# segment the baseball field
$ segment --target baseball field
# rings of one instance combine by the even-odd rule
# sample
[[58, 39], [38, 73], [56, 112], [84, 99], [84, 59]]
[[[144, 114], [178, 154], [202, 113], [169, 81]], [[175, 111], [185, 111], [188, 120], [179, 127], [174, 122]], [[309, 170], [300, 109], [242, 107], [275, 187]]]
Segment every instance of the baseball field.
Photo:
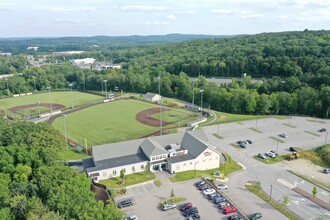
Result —
[[[156, 124], [149, 120], [153, 115], [159, 113], [159, 106], [154, 104], [135, 100], [121, 100], [98, 105], [81, 110], [68, 115], [65, 119], [63, 117], [59, 117], [54, 121], [53, 126], [64, 134], [64, 119], [66, 125], [67, 135], [69, 139], [83, 146], [86, 138], [88, 147], [101, 144], [134, 139], [149, 135], [160, 130], [158, 120], [157, 118], [154, 119], [158, 122]], [[166, 120], [170, 113], [172, 118], [177, 116], [181, 119], [186, 119], [190, 117], [190, 120], [194, 120], [189, 111], [165, 108], [164, 111], [167, 115], [164, 119], [164, 126], [173, 124], [173, 120], [168, 122]], [[141, 117], [137, 118], [139, 114]], [[146, 114], [140, 114], [144, 112]]]

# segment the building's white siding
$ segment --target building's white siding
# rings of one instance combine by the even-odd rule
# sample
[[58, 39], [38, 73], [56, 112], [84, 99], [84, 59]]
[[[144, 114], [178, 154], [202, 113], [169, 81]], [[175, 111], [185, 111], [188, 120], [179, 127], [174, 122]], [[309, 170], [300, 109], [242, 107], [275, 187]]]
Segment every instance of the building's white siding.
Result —
[[211, 169], [218, 168], [220, 164], [220, 154], [210, 149], [206, 149], [202, 154], [195, 159], [193, 160], [185, 161], [172, 164], [169, 164], [168, 168], [171, 173], [175, 173], [180, 172], [191, 170], [207, 170]]
[[93, 179], [97, 182], [101, 180], [104, 180], [115, 177], [119, 177], [120, 176], [120, 172], [123, 168], [125, 171], [125, 175], [134, 174], [132, 173], [137, 173], [145, 171], [148, 164], [148, 162], [143, 162], [139, 163], [112, 168], [101, 170], [94, 172], [88, 172], [89, 176], [95, 173], [99, 173], [99, 177], [98, 175], [97, 180], [95, 179]]

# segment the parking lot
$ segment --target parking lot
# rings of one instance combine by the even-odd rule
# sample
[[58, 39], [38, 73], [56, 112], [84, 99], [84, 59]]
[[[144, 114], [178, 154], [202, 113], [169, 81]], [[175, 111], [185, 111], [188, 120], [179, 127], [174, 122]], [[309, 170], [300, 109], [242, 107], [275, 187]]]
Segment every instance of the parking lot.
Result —
[[[149, 186], [144, 185], [131, 187], [126, 195], [122, 196], [117, 196], [115, 201], [120, 201], [126, 198], [132, 198], [135, 204], [130, 207], [121, 209], [128, 215], [138, 214], [139, 219], [148, 220], [166, 220], [172, 220], [187, 219], [179, 210], [180, 205], [187, 202], [191, 202], [193, 206], [198, 208], [201, 219], [227, 219], [227, 216], [223, 214], [216, 204], [213, 203], [212, 200], [208, 200], [199, 189], [194, 186], [194, 183], [198, 181], [198, 179], [184, 182], [174, 183], [166, 182], [160, 188]], [[175, 197], [181, 197], [187, 200], [181, 203], [180, 203], [176, 209], [172, 209], [167, 211], [162, 211], [159, 206], [159, 203], [164, 200], [171, 198], [171, 192], [172, 188], [175, 194]], [[158, 173], [157, 176], [162, 175], [169, 175], [164, 173]], [[135, 193], [138, 191], [140, 193]]]

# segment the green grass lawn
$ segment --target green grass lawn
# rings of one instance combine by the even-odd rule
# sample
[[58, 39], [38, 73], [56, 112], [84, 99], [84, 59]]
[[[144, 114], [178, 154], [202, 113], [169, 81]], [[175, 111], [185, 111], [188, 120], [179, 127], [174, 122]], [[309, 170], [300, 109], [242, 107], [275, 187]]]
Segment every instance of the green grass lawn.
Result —
[[[155, 107], [156, 105], [134, 100], [122, 100], [98, 105], [75, 112], [66, 116], [66, 125], [68, 138], [84, 146], [85, 141], [85, 137], [89, 148], [95, 145], [122, 141], [134, 139], [158, 130], [160, 128], [146, 125], [139, 122], [135, 119], [137, 113], [144, 110]], [[63, 117], [58, 117], [53, 124], [54, 127], [64, 133], [64, 121]]]
[[[50, 103], [50, 101], [55, 104], [61, 104], [65, 106], [66, 108], [70, 108], [72, 105], [72, 97], [74, 106], [83, 105], [83, 104], [92, 103], [103, 100], [103, 97], [86, 93], [75, 91], [71, 92], [69, 91], [67, 92], [57, 92], [33, 94], [33, 95], [9, 98], [5, 99], [1, 99], [0, 102], [1, 109], [6, 109], [18, 106], [30, 104], [37, 104], [38, 100], [41, 103]], [[32, 108], [36, 111], [38, 109]], [[42, 110], [41, 107], [40, 110]]]
[[[142, 183], [148, 181], [153, 180], [156, 178], [155, 174], [149, 171], [144, 171], [146, 172], [134, 173], [136, 174], [125, 175], [126, 182], [126, 186], [134, 185], [140, 183]], [[110, 188], [120, 188], [125, 187], [125, 182], [120, 179], [122, 178], [118, 177], [117, 178], [113, 178], [105, 180], [101, 180], [100, 183]]]
[[77, 160], [86, 158], [91, 157], [83, 153], [79, 153], [71, 147], [70, 146], [68, 151], [66, 151], [66, 150], [58, 152], [58, 154], [61, 160]]
[[[186, 118], [190, 115], [194, 115], [194, 118], [190, 118], [189, 121], [197, 120], [196, 119], [200, 116], [197, 114], [195, 114], [190, 111], [189, 111], [182, 109], [176, 109], [170, 108], [172, 109], [167, 108], [165, 109], [170, 109], [162, 112], [162, 117], [163, 121], [165, 121], [171, 123], [179, 121], [181, 121]], [[160, 119], [160, 113], [157, 113], [150, 116], [154, 117], [152, 118]], [[181, 123], [180, 123], [181, 125], [183, 124]]]

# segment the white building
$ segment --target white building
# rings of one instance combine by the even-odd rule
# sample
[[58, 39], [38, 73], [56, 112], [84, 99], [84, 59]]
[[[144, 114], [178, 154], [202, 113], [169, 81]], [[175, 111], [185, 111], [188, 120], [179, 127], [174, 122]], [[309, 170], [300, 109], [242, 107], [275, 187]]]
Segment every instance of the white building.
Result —
[[0, 52], [1, 57], [2, 56], [6, 56], [11, 57], [12, 55], [12, 53], [8, 53]]
[[148, 166], [151, 172], [162, 170], [166, 170], [171, 173], [181, 172], [191, 170], [204, 170], [217, 168], [220, 164], [220, 154], [214, 151], [207, 143], [206, 135], [203, 131], [188, 132], [146, 138], [135, 140], [102, 145], [92, 147], [93, 157], [83, 160], [85, 169], [88, 176], [92, 178], [96, 182], [107, 179], [120, 176], [121, 169], [126, 174], [131, 174], [145, 171]]
[[155, 102], [159, 103], [160, 99], [161, 101], [162, 96], [158, 95], [160, 94], [150, 93], [149, 92], [147, 93], [143, 96], [143, 100], [151, 102]]
[[68, 55], [81, 54], [85, 52], [83, 51], [62, 51], [60, 52], [53, 52], [54, 55]]
[[112, 64], [108, 65], [101, 65], [101, 67], [103, 70], [112, 69], [121, 69], [121, 65], [119, 64]]
[[94, 58], [86, 58], [82, 59], [78, 59], [70, 60], [70, 62], [74, 65], [79, 65], [92, 64], [96, 61], [95, 60]]
[[38, 51], [38, 48], [40, 47], [27, 47], [27, 50], [31, 50]]

